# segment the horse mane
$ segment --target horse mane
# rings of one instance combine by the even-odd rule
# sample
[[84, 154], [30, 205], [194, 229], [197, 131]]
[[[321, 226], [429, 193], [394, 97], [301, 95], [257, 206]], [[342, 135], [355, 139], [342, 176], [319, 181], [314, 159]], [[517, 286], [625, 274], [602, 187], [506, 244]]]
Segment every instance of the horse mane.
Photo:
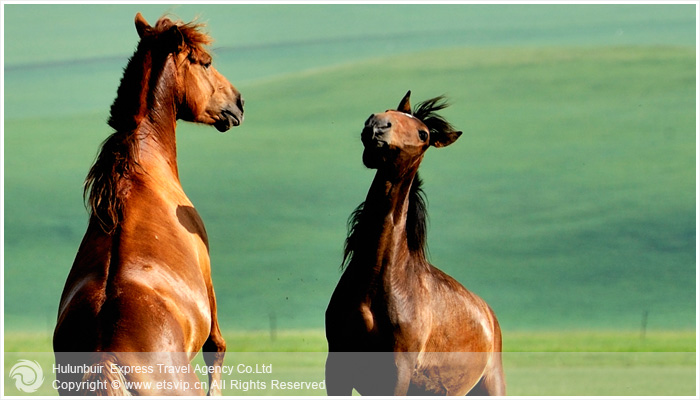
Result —
[[441, 95], [418, 104], [412, 113], [414, 117], [422, 121], [427, 126], [430, 131], [431, 136], [433, 136], [437, 133], [452, 132], [456, 130], [452, 125], [436, 112], [446, 108], [449, 106], [445, 96]]
[[96, 218], [104, 232], [110, 234], [116, 229], [122, 213], [123, 199], [130, 189], [130, 177], [139, 166], [137, 158], [138, 150], [138, 139], [135, 132], [146, 113], [152, 106], [154, 98], [151, 88], [155, 87], [163, 69], [168, 55], [172, 53], [187, 52], [189, 61], [206, 64], [211, 62], [211, 56], [205, 47], [213, 42], [210, 36], [200, 30], [204, 24], [175, 22], [166, 17], [161, 17], [152, 28], [143, 35], [134, 53], [127, 63], [117, 91], [117, 95], [110, 109], [108, 125], [115, 130], [101, 145], [100, 151], [85, 180], [83, 196], [91, 216]]
[[[406, 228], [407, 241], [409, 250], [413, 255], [424, 258], [427, 251], [427, 204], [424, 192], [422, 188], [423, 181], [417, 173], [412, 183], [408, 198], [409, 203], [407, 214]], [[351, 262], [358, 249], [362, 248], [364, 244], [362, 239], [367, 237], [367, 233], [372, 229], [373, 222], [377, 220], [376, 215], [366, 209], [364, 201], [352, 213], [348, 219], [348, 236], [345, 241], [344, 254], [343, 260], [341, 264], [341, 269], [345, 269]]]
[[[147, 34], [141, 39], [133, 56], [129, 59], [119, 86], [116, 97], [111, 107], [108, 123], [116, 132], [126, 132], [134, 130], [140, 121], [139, 116], [144, 106], [150, 106], [152, 99], [142, 99], [143, 88], [152, 87], [159, 77], [159, 73], [169, 53], [187, 52], [190, 61], [196, 63], [211, 63], [211, 56], [205, 47], [212, 43], [212, 39], [205, 33], [201, 31], [203, 24], [193, 23], [174, 22], [163, 16]], [[156, 69], [155, 73], [148, 69]]]

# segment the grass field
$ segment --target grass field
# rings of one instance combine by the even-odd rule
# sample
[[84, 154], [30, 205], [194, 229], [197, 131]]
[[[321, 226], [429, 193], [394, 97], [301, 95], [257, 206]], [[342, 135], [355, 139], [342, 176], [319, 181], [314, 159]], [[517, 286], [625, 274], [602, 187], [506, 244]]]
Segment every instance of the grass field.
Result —
[[[506, 58], [500, 50], [456, 49], [419, 53], [439, 62], [441, 71], [408, 66], [415, 53], [291, 76], [247, 88], [249, 126], [221, 137], [204, 128], [181, 123], [179, 141], [180, 167], [183, 184], [205, 220], [210, 234], [215, 282], [222, 307], [224, 324], [233, 328], [265, 329], [273, 312], [283, 327], [322, 326], [322, 313], [337, 278], [347, 215], [364, 197], [372, 175], [360, 163], [361, 146], [357, 133], [366, 114], [392, 106], [402, 86], [427, 96], [438, 94], [427, 86], [449, 88], [456, 80], [467, 80], [468, 93], [449, 91], [455, 106], [445, 113], [467, 133], [455, 147], [428, 152], [422, 168], [431, 215], [430, 246], [432, 261], [493, 303], [506, 328], [604, 326], [638, 327], [643, 311], [649, 311], [650, 328], [686, 328], [694, 325], [694, 145], [693, 52], [682, 48], [618, 48], [601, 50], [583, 49], [509, 50]], [[6, 120], [5, 195], [5, 267], [7, 317], [32, 316], [41, 325], [54, 318], [56, 302], [86, 221], [81, 198], [81, 180], [105, 129], [98, 115]], [[347, 98], [361, 98], [381, 80], [399, 81], [391, 92], [357, 102], [337, 102], [340, 92]], [[43, 289], [30, 299], [18, 301], [37, 278], [27, 271], [41, 271]], [[26, 132], [46, 133], [40, 141], [26, 136]], [[266, 110], [275, 110], [273, 119], [264, 117]], [[256, 307], [236, 307], [247, 300]], [[432, 76], [429, 86], [423, 76]]]
[[[245, 124], [222, 136], [209, 127], [179, 123], [178, 150], [181, 182], [207, 225], [221, 322], [232, 352], [324, 352], [323, 313], [338, 278], [347, 216], [364, 198], [374, 173], [362, 167], [359, 134], [367, 115], [393, 107], [409, 88], [415, 101], [447, 93], [453, 105], [443, 113], [465, 134], [453, 147], [429, 150], [421, 168], [430, 212], [429, 243], [431, 261], [486, 299], [496, 312], [504, 330], [505, 350], [510, 353], [510, 394], [539, 395], [617, 393], [612, 370], [631, 361], [613, 358], [559, 368], [555, 358], [533, 364], [519, 353], [695, 353], [696, 302], [695, 15], [693, 6], [484, 6], [200, 6], [116, 5], [102, 6], [4, 5], [5, 61], [3, 146], [4, 180], [4, 351], [48, 351], [60, 293], [87, 222], [80, 186], [101, 142], [110, 132], [105, 122], [123, 67], [137, 42], [132, 17], [140, 10], [151, 23], [168, 10], [187, 20], [199, 14], [215, 38], [215, 65], [240, 89], [246, 99]], [[665, 393], [692, 393], [695, 357], [665, 360], [642, 361], [641, 382], [632, 386], [647, 393], [658, 377], [681, 376], [682, 384], [666, 378]], [[270, 339], [271, 320], [280, 328], [275, 342]], [[554, 376], [545, 386], [536, 376]], [[597, 393], [588, 380], [602, 382]], [[647, 335], [640, 339], [645, 314]]]
[[[695, 352], [695, 332], [691, 330], [661, 331], [649, 331], [643, 336], [635, 331], [585, 330], [574, 331], [568, 330], [559, 331], [511, 331], [504, 339], [504, 352], [513, 353], [586, 352], [638, 352], [642, 353], [665, 352], [676, 353]], [[257, 331], [229, 331], [225, 336], [227, 343], [227, 351], [235, 353], [270, 352], [327, 352], [327, 347], [324, 330], [316, 329], [305, 330]], [[5, 335], [5, 352], [33, 351], [38, 352], [52, 352], [50, 332], [33, 330], [9, 332]]]
[[[504, 339], [504, 359], [509, 395], [532, 396], [569, 396], [574, 395], [633, 396], [646, 395], [664, 396], [677, 395], [690, 396], [695, 394], [696, 380], [695, 331], [649, 331], [643, 338], [636, 332], [604, 331], [558, 331], [554, 332], [513, 332]], [[263, 363], [274, 366], [274, 378], [302, 380], [322, 380], [327, 348], [323, 332], [319, 330], [278, 331], [273, 339], [267, 331], [238, 332], [227, 335], [228, 350], [227, 365]], [[5, 337], [6, 371], [19, 358], [37, 359], [49, 366], [53, 359], [49, 333], [15, 332]], [[275, 391], [268, 387], [264, 390], [238, 390], [234, 388], [224, 391], [224, 395], [324, 395], [322, 390], [295, 391], [291, 393]], [[43, 385], [40, 394], [51, 395], [56, 393]], [[260, 380], [260, 376], [242, 374], [243, 380], [251, 379]], [[7, 375], [5, 379], [7, 390], [14, 390]], [[199, 356], [194, 364], [203, 364]]]

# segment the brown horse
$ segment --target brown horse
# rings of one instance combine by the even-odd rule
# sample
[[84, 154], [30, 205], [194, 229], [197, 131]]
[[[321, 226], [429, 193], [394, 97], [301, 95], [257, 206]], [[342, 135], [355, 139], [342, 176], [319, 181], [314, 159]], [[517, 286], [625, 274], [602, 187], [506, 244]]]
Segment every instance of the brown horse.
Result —
[[366, 166], [378, 170], [365, 201], [351, 216], [350, 232], [345, 245], [344, 272], [332, 296], [326, 312], [326, 333], [329, 349], [326, 367], [326, 382], [329, 395], [350, 395], [353, 388], [362, 394], [377, 395], [474, 395], [505, 395], [505, 385], [501, 357], [501, 332], [495, 315], [487, 304], [452, 278], [430, 264], [425, 257], [426, 209], [417, 170], [429, 146], [442, 147], [453, 143], [461, 134], [435, 112], [447, 107], [442, 96], [420, 104], [413, 113], [409, 102], [410, 90], [397, 109], [371, 115], [365, 124], [361, 137], [364, 146], [363, 161]]
[[[152, 28], [139, 12], [134, 20], [140, 41], [124, 72], [108, 123], [115, 131], [103, 144], [100, 152], [86, 179], [85, 192], [90, 210], [89, 224], [62, 292], [53, 342], [57, 365], [82, 362], [93, 367], [85, 371], [66, 370], [57, 374], [57, 380], [76, 383], [71, 390], [60, 384], [60, 394], [137, 394], [141, 395], [204, 394], [203, 388], [189, 363], [201, 348], [205, 361], [215, 372], [210, 374], [210, 394], [221, 394], [211, 383], [221, 378], [216, 372], [222, 363], [226, 346], [218, 326], [215, 293], [212, 285], [207, 235], [201, 219], [181, 187], [176, 160], [176, 119], [212, 125], [223, 132], [243, 121], [243, 99], [234, 86], [211, 66], [212, 57], [205, 48], [211, 41], [198, 24], [177, 22], [162, 17]], [[86, 381], [118, 381], [96, 391], [84, 391]], [[125, 388], [127, 382], [166, 382], [153, 387]]]

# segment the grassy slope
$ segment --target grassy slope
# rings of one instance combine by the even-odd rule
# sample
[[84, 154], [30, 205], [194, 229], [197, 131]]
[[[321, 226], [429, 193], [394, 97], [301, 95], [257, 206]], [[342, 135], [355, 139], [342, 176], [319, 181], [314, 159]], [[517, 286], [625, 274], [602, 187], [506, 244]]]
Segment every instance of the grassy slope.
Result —
[[[505, 328], [604, 327], [637, 328], [643, 310], [650, 311], [650, 328], [686, 328], [694, 325], [692, 302], [694, 295], [693, 52], [683, 48], [652, 48], [500, 50], [453, 49], [405, 55], [288, 76], [242, 88], [248, 98], [247, 124], [222, 137], [205, 128], [181, 123], [179, 137], [181, 179], [207, 224], [212, 243], [215, 280], [225, 327], [266, 329], [269, 314], [275, 314], [283, 327], [322, 326], [323, 308], [336, 280], [347, 215], [364, 197], [373, 173], [360, 165], [361, 146], [356, 137], [367, 114], [393, 106], [405, 89], [412, 88], [417, 100], [446, 91], [455, 105], [444, 113], [466, 133], [452, 148], [429, 151], [422, 168], [431, 212], [430, 246], [433, 262], [485, 297], [495, 307]], [[85, 224], [80, 202], [80, 179], [99, 141], [93, 132], [104, 130], [95, 117], [79, 119], [14, 119], [6, 122], [6, 162], [6, 221], [6, 279], [17, 284], [6, 287], [7, 299], [19, 298], [36, 278], [18, 265], [41, 269], [43, 290], [31, 298], [11, 305], [11, 315], [34, 314], [54, 302], [66, 271], [53, 264], [68, 265]], [[47, 132], [42, 141], [29, 140], [18, 132]], [[51, 202], [38, 202], [51, 186]], [[432, 62], [416, 64], [414, 59], [428, 59]], [[61, 165], [47, 170], [46, 165], [57, 162]]]
[[[304, 75], [252, 88], [250, 119], [257, 115], [253, 104], [275, 111], [271, 121], [260, 115], [258, 126], [241, 129], [239, 147], [218, 150], [229, 154], [224, 163], [209, 166], [224, 179], [215, 189], [193, 175], [188, 184], [197, 193], [209, 192], [196, 202], [200, 210], [211, 214], [209, 229], [223, 228], [212, 248], [232, 247], [243, 250], [218, 260], [221, 281], [237, 287], [230, 292], [258, 298], [282, 319], [300, 318], [299, 309], [315, 309], [315, 324], [320, 324], [325, 299], [335, 283], [346, 216], [364, 197], [373, 173], [360, 166], [361, 146], [356, 136], [367, 113], [395, 105], [396, 94], [409, 87], [422, 98], [440, 93], [433, 88], [448, 88], [455, 107], [445, 113], [467, 134], [452, 148], [430, 151], [422, 167], [431, 213], [430, 245], [433, 262], [487, 298], [503, 318], [504, 327], [613, 326], [637, 327], [643, 311], [648, 309], [655, 328], [693, 326], [693, 310], [681, 304], [692, 304], [694, 259], [693, 131], [692, 52], [680, 49], [618, 49], [604, 50], [490, 51], [453, 50], [392, 58]], [[183, 161], [201, 137], [181, 135], [193, 144], [183, 147]], [[259, 286], [275, 285], [270, 297], [256, 294]], [[265, 276], [249, 273], [245, 265], [270, 272]], [[213, 138], [210, 154], [216, 154], [219, 138]], [[263, 198], [274, 199], [274, 207], [254, 200]], [[433, 60], [417, 67], [413, 59]], [[223, 221], [237, 221], [244, 231]], [[223, 171], [237, 171], [227, 178]], [[193, 171], [183, 167], [183, 176]]]
[[[511, 332], [505, 337], [503, 351], [508, 353], [593, 352], [695, 352], [695, 334], [692, 330], [664, 331], [647, 331], [643, 338], [638, 332], [628, 331], [607, 331], [603, 330], [589, 331], [545, 331], [535, 332], [531, 331]], [[230, 331], [225, 333], [227, 344], [227, 351], [234, 353], [257, 352], [326, 352], [327, 348], [324, 331], [316, 329], [286, 330], [276, 331], [273, 336], [270, 331]], [[8, 333], [5, 337], [5, 352], [16, 352], [30, 351], [38, 352], [52, 352], [50, 331], [16, 331]]]
[[[392, 107], [409, 87], [416, 100], [447, 92], [455, 105], [445, 113], [466, 134], [454, 147], [429, 152], [422, 169], [431, 213], [430, 245], [433, 262], [485, 297], [495, 307], [505, 329], [637, 329], [643, 312], [649, 310], [649, 329], [694, 328], [694, 268], [694, 51], [667, 44], [692, 45], [693, 18], [679, 7], [567, 7], [442, 7], [427, 13], [424, 8], [299, 7], [301, 8], [201, 7], [217, 41], [217, 66], [237, 83], [248, 101], [245, 125], [221, 137], [209, 128], [179, 125], [180, 168], [184, 187], [199, 209], [209, 229], [222, 322], [227, 329], [266, 329], [271, 314], [282, 328], [320, 327], [327, 298], [336, 282], [347, 215], [363, 199], [373, 174], [360, 165], [359, 129], [367, 114]], [[104, 123], [126, 56], [134, 47], [133, 14], [141, 9], [152, 22], [163, 10], [158, 6], [10, 6], [6, 7], [7, 28], [4, 143], [6, 331], [52, 327], [61, 287], [86, 224], [80, 185], [101, 140], [110, 132]], [[182, 6], [172, 10], [187, 20], [200, 12], [197, 6]]]
[[[246, 95], [247, 119], [243, 126], [222, 137], [208, 128], [181, 124], [178, 137], [183, 185], [201, 212], [210, 233], [220, 314], [231, 352], [317, 352], [308, 359], [296, 355], [291, 369], [322, 374], [325, 345], [322, 314], [337, 278], [346, 217], [363, 198], [373, 174], [360, 165], [359, 129], [367, 114], [393, 106], [406, 89], [412, 89], [416, 100], [447, 92], [455, 105], [445, 113], [466, 134], [452, 148], [429, 151], [422, 169], [430, 204], [430, 244], [432, 261], [487, 299], [497, 311], [503, 327], [509, 395], [692, 395], [695, 391], [695, 358], [695, 347], [694, 278], [694, 51], [694, 34], [694, 15], [681, 7], [638, 6], [574, 7], [483, 6], [430, 8], [420, 7], [328, 7], [182, 6], [170, 10], [186, 19], [198, 14], [208, 21], [216, 39], [217, 65]], [[141, 9], [151, 21], [163, 12], [162, 6], [33, 6], [6, 6], [4, 165], [4, 247], [5, 351], [43, 351], [49, 363], [56, 302], [86, 223], [79, 187], [100, 142], [109, 132], [104, 122], [125, 58], [134, 49], [133, 14]], [[639, 327], [643, 311], [649, 311], [649, 330], [642, 339]], [[280, 327], [273, 342], [267, 327], [272, 315]]]

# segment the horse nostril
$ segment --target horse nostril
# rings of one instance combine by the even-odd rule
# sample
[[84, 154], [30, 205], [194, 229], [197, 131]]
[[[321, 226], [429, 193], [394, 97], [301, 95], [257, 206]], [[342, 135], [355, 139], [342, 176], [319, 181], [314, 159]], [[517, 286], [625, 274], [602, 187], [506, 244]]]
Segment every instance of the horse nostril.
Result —
[[242, 112], [244, 108], [245, 101], [240, 95], [237, 100], [237, 106]]

